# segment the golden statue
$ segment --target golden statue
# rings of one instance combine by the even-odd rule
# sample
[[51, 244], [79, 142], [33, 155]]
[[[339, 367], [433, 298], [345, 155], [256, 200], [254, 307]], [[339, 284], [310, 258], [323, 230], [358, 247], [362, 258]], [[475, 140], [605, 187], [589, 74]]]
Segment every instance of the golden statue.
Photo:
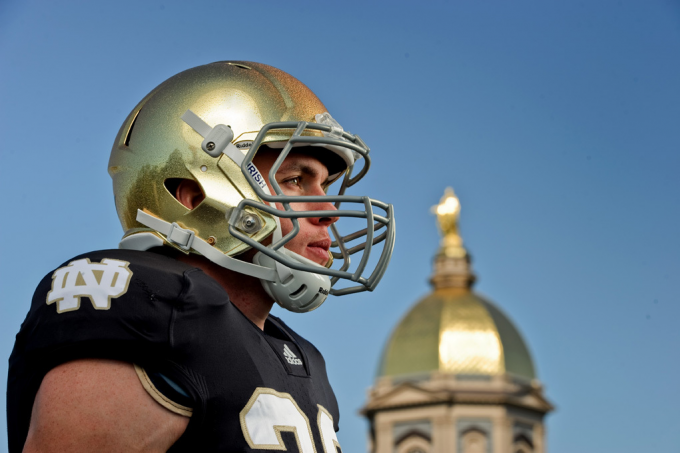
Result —
[[467, 253], [463, 245], [463, 241], [459, 234], [458, 223], [461, 208], [459, 200], [451, 187], [447, 187], [445, 192], [438, 205], [432, 207], [432, 212], [437, 215], [438, 225], [440, 231], [443, 237], [441, 243], [442, 248], [439, 253], [451, 257], [464, 257]]

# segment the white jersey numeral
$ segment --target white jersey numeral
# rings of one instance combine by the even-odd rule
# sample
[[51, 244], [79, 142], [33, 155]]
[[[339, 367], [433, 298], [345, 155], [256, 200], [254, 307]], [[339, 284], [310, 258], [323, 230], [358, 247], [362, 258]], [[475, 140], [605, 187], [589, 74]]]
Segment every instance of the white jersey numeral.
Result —
[[340, 446], [334, 429], [332, 417], [328, 411], [320, 405], [318, 405], [319, 410], [317, 420], [322, 442], [324, 449], [324, 453], [336, 453]]
[[[257, 388], [240, 414], [241, 425], [244, 436], [249, 446], [254, 449], [281, 450], [286, 450], [280, 432], [293, 432], [300, 453], [316, 453], [309, 419], [299, 407], [290, 394], [278, 392], [271, 388]], [[325, 453], [335, 453], [339, 445], [333, 426], [333, 419], [326, 409], [318, 405], [319, 410], [317, 420], [323, 446]]]

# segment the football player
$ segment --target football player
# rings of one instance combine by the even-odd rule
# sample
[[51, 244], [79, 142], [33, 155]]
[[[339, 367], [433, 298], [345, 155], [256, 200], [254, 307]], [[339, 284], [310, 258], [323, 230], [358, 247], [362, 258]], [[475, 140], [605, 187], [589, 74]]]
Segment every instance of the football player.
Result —
[[[179, 73], [154, 89], [132, 110], [115, 139], [109, 163], [118, 215], [125, 232], [118, 249], [86, 253], [65, 262], [40, 282], [11, 354], [8, 387], [9, 452], [152, 451], [194, 452], [287, 450], [303, 453], [337, 452], [338, 410], [320, 352], [269, 312], [274, 302], [293, 312], [307, 312], [320, 306], [329, 294], [339, 296], [376, 288], [392, 255], [395, 226], [392, 206], [368, 197], [344, 194], [370, 169], [369, 149], [359, 137], [343, 130], [313, 93], [297, 79], [273, 67], [257, 63], [228, 61], [205, 65]], [[353, 224], [358, 230], [347, 230], [341, 223]]]

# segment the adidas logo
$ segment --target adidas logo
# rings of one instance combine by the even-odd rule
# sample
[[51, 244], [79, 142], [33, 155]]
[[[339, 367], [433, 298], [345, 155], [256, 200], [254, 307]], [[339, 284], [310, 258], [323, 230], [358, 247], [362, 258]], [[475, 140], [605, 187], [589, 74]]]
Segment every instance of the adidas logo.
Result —
[[284, 344], [284, 348], [283, 353], [286, 360], [289, 364], [296, 365], [302, 365], [302, 362], [286, 344]]

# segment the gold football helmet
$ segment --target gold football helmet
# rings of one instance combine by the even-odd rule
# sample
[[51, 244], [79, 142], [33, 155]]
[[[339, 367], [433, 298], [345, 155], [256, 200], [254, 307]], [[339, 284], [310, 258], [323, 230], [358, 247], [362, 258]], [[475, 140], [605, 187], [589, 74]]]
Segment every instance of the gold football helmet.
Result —
[[[395, 227], [392, 206], [364, 196], [345, 196], [345, 191], [363, 177], [370, 167], [369, 149], [358, 136], [346, 132], [327, 112], [320, 100], [302, 83], [288, 74], [270, 66], [249, 62], [227, 61], [196, 67], [175, 75], [158, 86], [135, 107], [123, 124], [114, 143], [109, 163], [118, 215], [125, 232], [120, 247], [144, 249], [159, 245], [171, 246], [185, 253], [198, 253], [226, 268], [260, 278], [266, 290], [279, 304], [292, 311], [308, 311], [319, 306], [328, 294], [341, 295], [375, 288], [386, 268], [393, 250]], [[331, 153], [341, 165], [329, 166], [330, 180], [341, 180], [338, 194], [303, 198], [284, 195], [273, 176], [292, 148], [306, 145], [310, 151]], [[309, 202], [325, 201], [336, 204], [332, 217], [363, 220], [358, 231], [343, 235], [341, 223], [330, 226], [334, 239], [331, 250], [336, 265], [325, 268], [286, 249], [284, 245], [299, 232], [298, 218], [328, 216], [328, 211], [293, 211], [289, 205], [297, 200]], [[195, 209], [188, 209], [173, 196], [173, 188], [183, 179], [195, 180], [206, 196]], [[252, 160], [262, 145], [281, 150], [276, 163], [269, 173], [275, 193], [271, 193]], [[251, 248], [258, 250], [252, 264], [232, 257]], [[282, 238], [279, 218], [290, 218], [294, 230]], [[382, 249], [379, 258], [368, 265], [371, 251], [378, 243]], [[353, 177], [355, 161], [362, 158], [363, 165]], [[340, 288], [334, 287], [341, 280], [357, 283]], [[350, 256], [362, 253], [359, 262], [351, 263]], [[270, 235], [272, 244], [265, 246], [261, 242]]]

